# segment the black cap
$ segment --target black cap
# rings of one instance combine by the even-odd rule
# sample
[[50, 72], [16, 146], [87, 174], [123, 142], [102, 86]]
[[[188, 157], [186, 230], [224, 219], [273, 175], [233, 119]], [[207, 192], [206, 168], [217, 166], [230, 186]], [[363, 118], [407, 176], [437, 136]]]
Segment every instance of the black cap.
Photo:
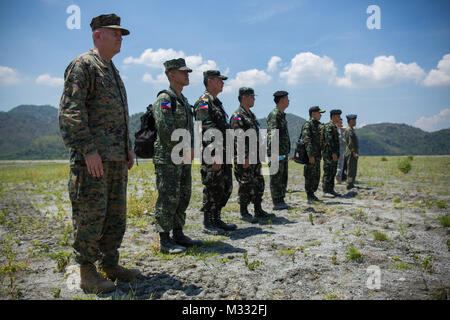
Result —
[[312, 112], [316, 112], [325, 113], [325, 111], [320, 109], [320, 107], [318, 106], [312, 106], [309, 110], [310, 115]]
[[339, 109], [334, 109], [330, 111], [330, 114], [331, 116], [336, 115], [341, 115], [342, 113], [343, 112]]
[[283, 97], [288, 95], [288, 92], [284, 91], [277, 91], [272, 95], [275, 97]]
[[208, 70], [203, 72], [204, 79], [211, 78], [215, 78], [215, 77], [219, 78], [223, 80], [227, 80], [229, 78], [225, 76], [220, 74], [220, 71], [216, 70]]
[[346, 115], [347, 120], [350, 120], [358, 118], [357, 117], [357, 115], [353, 114], [348, 114], [350, 115]]

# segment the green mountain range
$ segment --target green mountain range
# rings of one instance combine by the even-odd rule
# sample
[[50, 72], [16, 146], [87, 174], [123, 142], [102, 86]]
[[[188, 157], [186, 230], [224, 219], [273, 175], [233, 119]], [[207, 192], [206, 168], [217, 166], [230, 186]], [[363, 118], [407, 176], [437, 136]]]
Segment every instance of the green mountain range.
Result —
[[[0, 112], [0, 159], [18, 160], [51, 159], [68, 159], [68, 151], [63, 144], [59, 130], [58, 119], [58, 109], [48, 105], [37, 106], [33, 105], [22, 105], [5, 112]], [[403, 124], [382, 123], [364, 126], [356, 131], [359, 138], [361, 155], [446, 155], [450, 154], [450, 128], [429, 133], [417, 128]], [[286, 113], [291, 140], [291, 149], [294, 150], [304, 119], [293, 114]], [[139, 129], [142, 112], [130, 116], [130, 137], [134, 143], [134, 133]], [[259, 120], [261, 128], [267, 128], [267, 123], [265, 118]]]

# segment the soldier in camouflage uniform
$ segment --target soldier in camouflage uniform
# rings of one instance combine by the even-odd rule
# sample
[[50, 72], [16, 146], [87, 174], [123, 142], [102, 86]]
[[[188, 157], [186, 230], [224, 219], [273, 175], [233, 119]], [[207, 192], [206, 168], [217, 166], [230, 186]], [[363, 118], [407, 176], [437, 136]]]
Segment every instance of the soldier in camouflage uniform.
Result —
[[[155, 169], [158, 197], [155, 207], [155, 223], [159, 238], [160, 251], [175, 254], [186, 251], [186, 247], [200, 245], [201, 241], [195, 241], [184, 235], [182, 229], [185, 223], [187, 209], [191, 195], [191, 163], [193, 159], [193, 117], [191, 107], [187, 100], [182, 94], [183, 87], [189, 85], [189, 74], [192, 70], [187, 67], [184, 59], [180, 58], [164, 61], [165, 72], [171, 85], [167, 92], [159, 95], [153, 105], [157, 135], [153, 160]], [[184, 154], [184, 161], [180, 164], [175, 164], [172, 159], [172, 150], [180, 141], [171, 141], [171, 135], [177, 129], [184, 129], [191, 139], [189, 154]], [[173, 230], [173, 239], [169, 236]], [[174, 98], [176, 105], [171, 105]]]
[[[238, 99], [240, 103], [240, 107], [234, 112], [230, 119], [230, 127], [235, 130], [242, 129], [244, 132], [248, 130], [254, 130], [257, 139], [255, 147], [250, 148], [250, 144], [249, 139], [235, 134], [234, 148], [235, 152], [235, 159], [234, 174], [239, 184], [239, 188], [238, 192], [240, 205], [240, 213], [242, 219], [252, 223], [257, 222], [257, 218], [268, 218], [275, 215], [270, 215], [261, 208], [262, 200], [265, 184], [264, 179], [261, 173], [261, 163], [259, 157], [259, 124], [255, 116], [250, 110], [254, 105], [255, 97], [253, 88], [243, 87], [239, 89], [239, 95]], [[243, 140], [245, 146], [244, 163], [238, 163], [238, 148], [239, 140]], [[251, 216], [248, 211], [247, 206], [251, 201], [254, 205], [255, 217]], [[253, 157], [256, 151], [256, 163], [250, 163], [251, 153]]]
[[341, 116], [342, 110], [330, 110], [330, 122], [324, 125], [323, 134], [323, 159], [324, 163], [323, 168], [324, 171], [322, 183], [323, 192], [331, 194], [335, 196], [341, 196], [334, 189], [334, 183], [337, 170], [337, 166], [340, 153], [339, 135], [337, 126], [336, 125], [341, 119], [340, 114]]
[[[220, 154], [216, 154], [214, 149], [211, 154], [214, 159], [214, 163], [208, 164], [202, 156], [201, 170], [202, 182], [204, 186], [203, 193], [203, 205], [202, 210], [204, 214], [204, 231], [213, 235], [225, 234], [225, 231], [232, 231], [238, 227], [234, 224], [227, 224], [221, 220], [221, 210], [226, 204], [232, 192], [232, 164], [225, 164], [226, 144], [226, 130], [230, 128], [227, 115], [221, 101], [216, 97], [223, 90], [223, 81], [229, 78], [220, 74], [219, 70], [208, 70], [203, 73], [206, 91], [202, 94], [195, 104], [195, 117], [197, 121], [201, 121], [203, 134], [210, 129], [215, 129], [219, 131], [223, 137], [222, 144], [222, 149]], [[202, 153], [214, 140], [203, 141]]]
[[337, 124], [336, 124], [339, 136], [339, 145], [340, 143], [339, 152], [339, 156], [337, 170], [336, 177], [336, 181], [338, 184], [342, 183], [343, 179], [344, 168], [345, 158], [346, 142], [344, 132], [345, 134], [345, 129], [342, 125], [342, 120], [343, 119], [339, 120]]
[[356, 121], [357, 115], [351, 114], [347, 116], [348, 126], [345, 131], [345, 137], [347, 145], [345, 154], [347, 161], [347, 190], [353, 189], [357, 171], [357, 163], [359, 156], [359, 146], [358, 139], [355, 133], [354, 128], [356, 125]]
[[115, 290], [114, 283], [103, 278], [98, 272], [94, 263], [98, 261], [109, 279], [129, 281], [139, 275], [139, 271], [126, 269], [118, 265], [120, 247], [126, 227], [126, 195], [128, 170], [132, 168], [134, 161], [128, 129], [129, 120], [126, 90], [118, 72], [111, 59], [120, 51], [122, 35], [128, 35], [129, 31], [120, 26], [120, 18], [114, 14], [97, 16], [92, 19], [91, 26], [93, 32], [94, 48], [73, 60], [65, 71], [65, 81], [59, 109], [59, 122], [61, 134], [64, 142], [70, 151], [70, 161], [69, 194], [72, 205], [72, 212], [74, 232], [74, 241], [73, 245], [76, 263], [80, 264], [81, 288], [86, 291], [101, 293]]
[[309, 161], [304, 167], [305, 187], [308, 203], [320, 200], [313, 194], [317, 191], [320, 180], [320, 165], [321, 157], [320, 134], [320, 124], [321, 114], [325, 112], [321, 110], [318, 106], [312, 106], [309, 110], [310, 119], [303, 125], [301, 134], [303, 139], [309, 160]]
[[276, 106], [268, 116], [267, 120], [268, 132], [267, 130], [268, 156], [271, 157], [271, 144], [274, 130], [277, 129], [279, 136], [279, 167], [278, 172], [270, 176], [270, 189], [274, 207], [272, 208], [275, 210], [279, 210], [288, 209], [289, 207], [284, 200], [287, 188], [288, 174], [288, 158], [290, 151], [290, 140], [286, 118], [285, 111], [289, 104], [288, 92], [284, 91], [278, 91], [273, 94]]

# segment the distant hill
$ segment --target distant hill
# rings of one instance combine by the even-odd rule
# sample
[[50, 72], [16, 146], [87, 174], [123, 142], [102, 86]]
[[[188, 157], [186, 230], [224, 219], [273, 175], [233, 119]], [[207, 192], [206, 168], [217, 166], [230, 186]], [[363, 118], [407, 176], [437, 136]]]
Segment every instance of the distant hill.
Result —
[[360, 144], [360, 153], [363, 155], [446, 155], [450, 154], [450, 128], [434, 132], [429, 133], [417, 128], [404, 124], [382, 123], [376, 124], [368, 125], [356, 130]]
[[68, 158], [68, 152], [64, 145], [59, 131], [58, 118], [58, 110], [54, 107], [47, 105], [38, 106], [34, 105], [21, 105], [7, 112], [0, 112], [0, 159], [61, 159]]
[[[22, 105], [5, 112], [0, 112], [0, 159], [68, 159], [68, 151], [63, 144], [59, 129], [57, 108], [47, 105], [40, 106], [34, 105]], [[356, 131], [359, 138], [361, 155], [450, 155], [450, 128], [430, 133], [405, 124], [382, 123], [363, 126]], [[288, 122], [292, 152], [299, 136], [301, 127], [306, 120], [293, 114], [287, 113], [286, 117]], [[138, 113], [130, 116], [130, 137], [134, 143], [134, 133], [140, 128], [140, 116], [144, 113]], [[266, 118], [258, 119], [262, 128], [267, 128]]]

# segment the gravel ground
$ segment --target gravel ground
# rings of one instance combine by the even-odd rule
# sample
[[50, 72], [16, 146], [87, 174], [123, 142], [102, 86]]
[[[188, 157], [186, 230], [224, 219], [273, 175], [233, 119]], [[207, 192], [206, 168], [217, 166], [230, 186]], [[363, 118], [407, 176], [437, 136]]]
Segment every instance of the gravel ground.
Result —
[[[142, 277], [133, 283], [118, 282], [116, 291], [110, 294], [85, 294], [79, 287], [79, 272], [71, 253], [71, 220], [65, 171], [54, 179], [43, 180], [42, 175], [30, 180], [29, 176], [12, 180], [6, 174], [10, 169], [16, 172], [26, 165], [28, 170], [37, 170], [46, 163], [0, 163], [2, 174], [0, 205], [1, 270], [0, 299], [271, 299], [448, 299], [450, 284], [450, 228], [439, 221], [438, 217], [448, 217], [450, 157], [428, 158], [439, 162], [431, 169], [437, 175], [431, 180], [423, 179], [423, 171], [419, 169], [424, 160], [416, 157], [413, 162], [415, 169], [407, 175], [392, 174], [393, 160], [382, 163], [379, 158], [362, 159], [358, 184], [360, 188], [347, 192], [343, 184], [335, 188], [345, 196], [336, 198], [317, 192], [321, 202], [311, 205], [307, 204], [306, 199], [302, 166], [290, 162], [289, 190], [286, 201], [292, 208], [288, 210], [272, 211], [268, 178], [263, 206], [265, 210], [276, 214], [276, 218], [253, 224], [240, 220], [236, 180], [231, 198], [221, 217], [226, 221], [238, 224], [239, 229], [224, 236], [214, 236], [203, 233], [201, 208], [202, 188], [198, 167], [193, 166], [193, 190], [185, 228], [185, 235], [204, 241], [204, 245], [181, 255], [167, 255], [156, 252], [152, 212], [144, 208], [142, 215], [129, 213], [128, 225], [121, 249], [121, 264], [141, 271]], [[154, 176], [149, 170], [150, 164], [141, 164], [129, 180], [129, 199], [136, 198], [154, 201]], [[65, 170], [65, 163], [47, 163], [53, 173], [52, 165]]]

